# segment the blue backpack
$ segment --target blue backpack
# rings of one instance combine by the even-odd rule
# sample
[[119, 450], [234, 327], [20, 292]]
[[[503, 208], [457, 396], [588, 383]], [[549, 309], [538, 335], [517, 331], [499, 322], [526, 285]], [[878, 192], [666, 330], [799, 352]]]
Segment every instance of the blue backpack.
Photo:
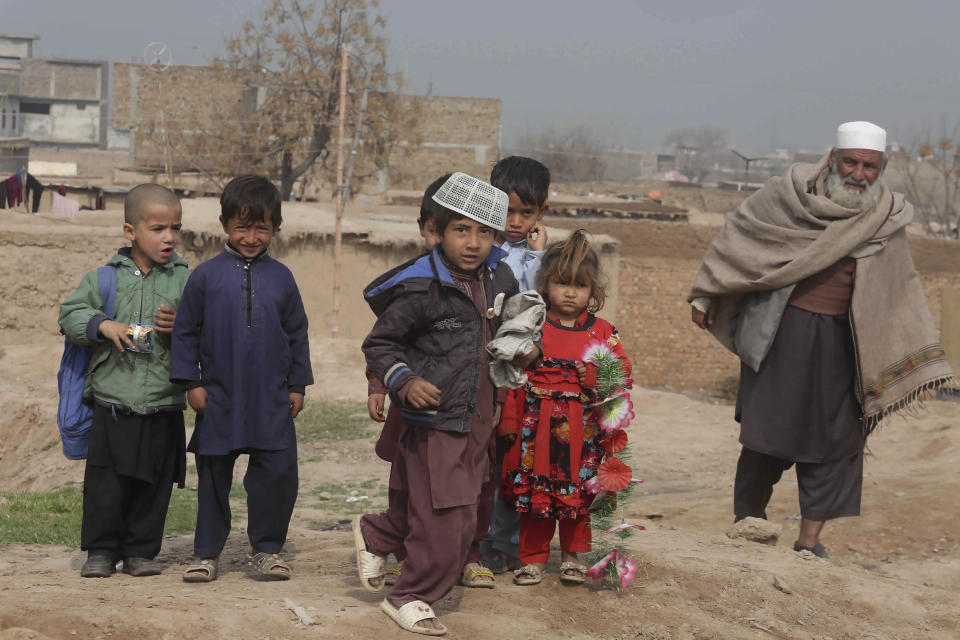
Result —
[[[83, 394], [87, 378], [89, 362], [95, 347], [80, 347], [65, 337], [64, 350], [58, 374], [59, 399], [57, 421], [62, 440], [63, 454], [69, 459], [78, 460], [87, 458], [90, 431], [93, 417], [93, 402], [84, 399]], [[104, 306], [104, 313], [109, 319], [113, 319], [117, 284], [117, 271], [115, 266], [108, 265], [98, 268], [98, 291]]]

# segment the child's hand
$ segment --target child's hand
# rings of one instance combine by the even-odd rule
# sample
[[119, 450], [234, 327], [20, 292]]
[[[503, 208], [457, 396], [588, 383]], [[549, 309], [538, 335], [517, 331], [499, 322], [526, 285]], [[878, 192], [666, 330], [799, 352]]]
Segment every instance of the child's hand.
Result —
[[526, 369], [541, 356], [540, 349], [536, 345], [532, 345], [533, 347], [531, 350], [525, 353], [516, 355], [512, 362], [514, 364], [522, 369]]
[[582, 388], [587, 389], [597, 388], [597, 375], [598, 371], [596, 366], [592, 363], [578, 362], [576, 369], [579, 382]]
[[531, 228], [527, 234], [527, 242], [530, 249], [536, 251], [542, 251], [545, 249], [547, 241], [547, 234], [545, 226], [538, 222]]
[[303, 393], [294, 392], [289, 392], [289, 397], [292, 417], [296, 418], [303, 408], [304, 404], [305, 396]]
[[405, 397], [406, 403], [416, 409], [424, 409], [430, 407], [439, 407], [441, 392], [438, 388], [429, 382], [421, 378], [411, 383]]
[[112, 342], [120, 351], [124, 351], [124, 345], [129, 346], [133, 351], [135, 347], [127, 333], [129, 325], [106, 319], [98, 325], [98, 332], [106, 339]]
[[208, 393], [204, 387], [200, 386], [187, 390], [187, 397], [188, 403], [198, 414], [203, 414], [205, 411], [208, 395]]
[[385, 422], [384, 410], [385, 394], [376, 393], [368, 395], [368, 411], [370, 418], [378, 422]]
[[154, 325], [157, 332], [168, 334], [172, 333], [176, 315], [175, 310], [162, 304], [160, 304], [154, 314]]
[[512, 446], [517, 438], [517, 433], [510, 433], [502, 436], [503, 440], [507, 443], [508, 446]]

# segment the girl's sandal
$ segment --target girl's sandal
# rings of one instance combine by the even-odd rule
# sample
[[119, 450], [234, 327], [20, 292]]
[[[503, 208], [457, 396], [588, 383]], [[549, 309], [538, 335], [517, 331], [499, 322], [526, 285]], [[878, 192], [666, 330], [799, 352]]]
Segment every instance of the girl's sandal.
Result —
[[289, 580], [292, 572], [291, 567], [283, 561], [279, 554], [263, 552], [249, 553], [246, 558], [248, 567], [252, 568], [257, 579], [268, 581], [283, 580]]
[[217, 579], [218, 575], [218, 557], [212, 558], [194, 558], [183, 574], [182, 578], [184, 582], [193, 583], [198, 583], [211, 582]]
[[529, 586], [539, 584], [543, 580], [545, 573], [543, 569], [536, 565], [526, 565], [514, 571], [514, 583], [523, 586]]
[[581, 584], [585, 582], [587, 567], [575, 561], [568, 561], [562, 563], [560, 567], [560, 581], [570, 584]]

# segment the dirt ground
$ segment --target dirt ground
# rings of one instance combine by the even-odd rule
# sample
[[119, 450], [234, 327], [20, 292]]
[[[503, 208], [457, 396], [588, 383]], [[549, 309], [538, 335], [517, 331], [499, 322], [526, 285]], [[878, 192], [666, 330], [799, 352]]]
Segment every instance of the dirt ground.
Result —
[[[454, 638], [568, 638], [670, 640], [762, 638], [819, 639], [960, 638], [960, 474], [960, 402], [931, 401], [918, 416], [894, 420], [871, 439], [865, 474], [862, 517], [828, 523], [823, 537], [833, 560], [806, 559], [791, 551], [797, 528], [796, 483], [789, 471], [775, 492], [768, 516], [784, 530], [776, 546], [729, 539], [733, 474], [739, 449], [732, 407], [661, 391], [638, 389], [634, 393], [636, 419], [630, 428], [635, 474], [645, 480], [624, 508], [624, 519], [648, 527], [632, 538], [632, 549], [641, 566], [636, 581], [621, 594], [590, 587], [566, 588], [557, 581], [557, 555], [548, 577], [539, 587], [515, 587], [507, 575], [498, 577], [496, 590], [454, 589], [436, 608]], [[14, 546], [3, 549], [0, 564], [0, 640], [36, 638], [409, 638], [378, 610], [379, 596], [363, 591], [356, 576], [348, 517], [362, 508], [382, 507], [388, 467], [373, 454], [373, 424], [353, 440], [311, 442], [300, 448], [301, 491], [285, 552], [295, 572], [290, 582], [264, 583], [248, 578], [240, 563], [247, 549], [242, 508], [226, 549], [222, 578], [210, 585], [187, 585], [180, 579], [192, 550], [192, 535], [166, 538], [159, 560], [166, 566], [162, 576], [147, 578], [80, 579], [78, 570], [85, 556], [79, 550], [48, 546]], [[55, 444], [55, 375], [63, 343], [49, 327], [71, 266], [82, 246], [64, 246], [62, 264], [30, 264], [34, 251], [23, 235], [0, 236], [0, 286], [8, 302], [0, 313], [0, 486], [3, 491], [45, 490], [82, 479], [82, 463], [64, 460]], [[311, 336], [317, 382], [307, 397], [357, 402], [364, 400], [365, 386], [358, 342]], [[301, 625], [286, 602], [301, 606], [318, 624]], [[345, 503], [352, 488], [369, 499]], [[637, 230], [636, 240], [655, 247], [658, 243]], [[324, 500], [317, 488], [341, 486]]]

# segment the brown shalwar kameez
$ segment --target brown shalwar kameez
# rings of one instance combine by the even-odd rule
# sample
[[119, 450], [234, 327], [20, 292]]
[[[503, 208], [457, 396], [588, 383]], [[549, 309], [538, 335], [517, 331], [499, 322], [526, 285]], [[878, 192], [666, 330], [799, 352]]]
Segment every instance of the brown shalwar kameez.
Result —
[[[471, 432], [461, 433], [404, 425], [390, 475], [390, 488], [398, 492], [385, 513], [364, 515], [361, 521], [361, 531], [369, 551], [381, 556], [392, 553], [404, 563], [400, 576], [385, 596], [396, 608], [417, 599], [432, 604], [447, 594], [458, 581], [465, 563], [479, 561], [478, 541], [488, 526], [492, 512], [493, 490], [498, 482], [491, 475], [495, 404], [495, 389], [489, 377], [488, 359], [484, 350], [477, 373], [479, 383]], [[486, 317], [487, 302], [482, 283], [475, 274], [460, 274], [449, 263], [445, 263], [458, 286], [471, 296], [481, 316]], [[484, 345], [491, 339], [489, 323], [484, 322]]]

